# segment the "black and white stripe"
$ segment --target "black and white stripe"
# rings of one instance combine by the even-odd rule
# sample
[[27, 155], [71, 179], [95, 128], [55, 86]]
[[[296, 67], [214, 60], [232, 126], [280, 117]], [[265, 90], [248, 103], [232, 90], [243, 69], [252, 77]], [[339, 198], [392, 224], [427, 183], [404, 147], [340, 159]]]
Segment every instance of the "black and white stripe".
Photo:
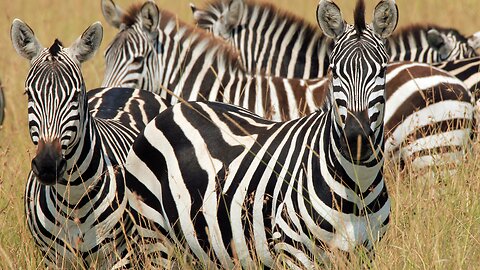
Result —
[[5, 102], [5, 98], [3, 92], [3, 86], [0, 80], [0, 126], [2, 126], [4, 120], [5, 114], [5, 106], [6, 108]]
[[[106, 73], [103, 86], [144, 87], [151, 91], [158, 93], [171, 104], [184, 100], [201, 100], [220, 101], [241, 106], [259, 115], [275, 120], [284, 120], [297, 118], [315, 111], [321, 103], [314, 103], [314, 97], [319, 92], [324, 92], [322, 79], [288, 79], [268, 76], [260, 74], [251, 75], [245, 71], [235, 52], [227, 44], [208, 35], [202, 31], [179, 21], [173, 14], [159, 9], [152, 1], [141, 5], [134, 5], [126, 12], [121, 11], [111, 0], [102, 0], [102, 6], [106, 19], [120, 30], [106, 51]], [[150, 29], [143, 24], [151, 25]]]
[[381, 36], [387, 37], [396, 26], [397, 10], [394, 1], [382, 1], [376, 8], [385, 10], [389, 16], [376, 16], [372, 27], [365, 25], [363, 1], [359, 1], [355, 14], [355, 26], [331, 23], [324, 11], [339, 17], [338, 22], [343, 22], [339, 8], [330, 1], [321, 1], [318, 8], [318, 18], [324, 30], [334, 37], [336, 43], [331, 56], [332, 74], [329, 84], [328, 102], [324, 109], [299, 119], [279, 123], [265, 120], [239, 107], [217, 103], [180, 103], [166, 110], [147, 126], [135, 142], [125, 165], [129, 198], [134, 216], [141, 215], [139, 232], [149, 241], [162, 240], [155, 248], [167, 243], [165, 237], [186, 247], [205, 263], [213, 262], [231, 270], [236, 263], [249, 270], [261, 264], [274, 269], [277, 255], [282, 254], [283, 262], [293, 269], [314, 268], [314, 259], [321, 260], [324, 248], [352, 251], [358, 246], [365, 246], [369, 251], [385, 232], [389, 220], [390, 204], [383, 176], [383, 163], [385, 91], [385, 71], [388, 58]]
[[133, 224], [125, 210], [127, 203], [125, 196], [125, 186], [123, 177], [116, 177], [117, 167], [123, 164], [134, 140], [138, 134], [153, 117], [167, 105], [158, 97], [149, 92], [132, 89], [96, 89], [87, 94], [80, 68], [80, 64], [90, 58], [98, 48], [102, 39], [103, 30], [99, 22], [89, 27], [72, 46], [65, 49], [57, 39], [50, 48], [43, 48], [37, 40], [31, 28], [16, 18], [12, 23], [11, 34], [12, 42], [18, 53], [32, 62], [25, 84], [27, 98], [30, 136], [37, 150], [36, 155], [32, 161], [32, 170], [27, 181], [25, 193], [25, 208], [28, 226], [36, 243], [43, 254], [42, 260], [50, 268], [110, 268], [130, 253], [127, 245]]
[[[263, 70], [268, 74], [287, 78], [316, 78], [325, 76], [328, 65], [328, 53], [331, 49], [331, 41], [327, 38], [317, 29], [303, 19], [281, 10], [271, 4], [258, 2], [239, 0], [213, 0], [202, 10], [191, 4], [193, 16], [199, 27], [227, 40], [237, 49], [247, 70], [251, 72]], [[387, 51], [390, 57], [390, 61], [411, 61], [429, 63], [460, 59], [476, 56], [475, 49], [480, 48], [479, 33], [467, 38], [463, 36], [455, 29], [445, 28], [435, 25], [412, 25], [399, 30], [393, 35], [387, 39]]]

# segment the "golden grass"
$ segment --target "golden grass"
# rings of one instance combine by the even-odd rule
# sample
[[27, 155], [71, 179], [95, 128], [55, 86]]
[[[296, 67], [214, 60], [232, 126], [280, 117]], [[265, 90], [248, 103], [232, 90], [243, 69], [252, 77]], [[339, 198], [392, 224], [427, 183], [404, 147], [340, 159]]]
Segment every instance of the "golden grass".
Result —
[[[49, 46], [57, 36], [68, 46], [94, 21], [101, 21], [104, 26], [104, 41], [100, 50], [94, 59], [84, 64], [83, 71], [88, 88], [99, 87], [103, 77], [103, 51], [116, 32], [113, 28], [107, 25], [101, 14], [99, 0], [84, 1], [80, 0], [44, 0], [30, 1], [0, 1], [0, 78], [4, 85], [7, 104], [4, 126], [0, 131], [0, 269], [35, 269], [43, 267], [25, 222], [23, 202], [23, 192], [33, 150], [28, 134], [26, 100], [23, 94], [23, 85], [28, 69], [28, 62], [16, 54], [11, 45], [9, 34], [10, 24], [14, 18], [20, 18], [32, 27], [44, 46]], [[428, 178], [406, 173], [387, 167], [387, 177], [393, 205], [391, 225], [385, 237], [377, 247], [376, 256], [370, 267], [378, 269], [476, 269], [480, 260], [480, 177], [476, 174], [480, 168], [480, 162], [474, 157], [480, 152], [477, 146], [471, 159], [458, 168], [458, 174], [453, 176]], [[448, 0], [397, 0], [400, 11], [400, 25], [416, 22], [430, 22], [457, 28], [465, 34], [473, 33], [480, 29], [479, 0], [452, 1]], [[314, 22], [317, 0], [271, 0], [276, 3]], [[183, 20], [191, 22], [188, 0], [169, 1], [157, 0], [158, 5], [174, 12]], [[351, 21], [354, 0], [337, 0], [347, 19]], [[361, 268], [357, 261], [340, 260], [331, 267], [335, 269]], [[377, 1], [367, 0], [367, 18]], [[115, 1], [124, 7], [136, 1]], [[204, 0], [191, 0], [201, 6]]]

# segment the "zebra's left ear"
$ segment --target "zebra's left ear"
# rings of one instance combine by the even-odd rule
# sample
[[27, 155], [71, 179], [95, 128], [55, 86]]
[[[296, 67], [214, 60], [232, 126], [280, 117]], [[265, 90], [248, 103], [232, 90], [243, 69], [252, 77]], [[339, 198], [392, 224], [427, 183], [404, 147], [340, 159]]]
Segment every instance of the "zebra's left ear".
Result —
[[122, 23], [121, 24], [121, 19], [124, 14], [124, 13], [121, 8], [116, 5], [115, 4], [112, 0], [101, 0], [101, 5], [102, 13], [107, 22], [114, 27], [118, 29], [119, 29]]
[[480, 48], [480, 31], [479, 31], [468, 38], [468, 45], [474, 49], [476, 50]]
[[103, 28], [100, 22], [96, 22], [86, 29], [84, 32], [70, 47], [65, 49], [70, 56], [74, 59], [78, 60], [79, 63], [82, 63], [91, 58], [95, 53], [98, 49], [100, 45], [103, 38]]
[[372, 23], [374, 31], [383, 38], [389, 37], [395, 29], [398, 23], [398, 8], [394, 0], [381, 0], [377, 5], [374, 10], [373, 21]]

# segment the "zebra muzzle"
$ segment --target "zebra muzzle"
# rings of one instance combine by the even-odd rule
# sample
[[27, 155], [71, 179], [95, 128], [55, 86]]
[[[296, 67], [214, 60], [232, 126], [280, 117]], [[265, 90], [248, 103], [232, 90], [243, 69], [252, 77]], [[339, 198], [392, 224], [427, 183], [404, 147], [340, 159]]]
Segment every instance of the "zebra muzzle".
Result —
[[345, 123], [344, 133], [341, 139], [341, 147], [344, 156], [354, 162], [360, 162], [365, 161], [370, 158], [373, 153], [372, 144], [374, 140], [374, 133], [370, 127], [370, 122], [366, 113], [358, 113], [348, 117]]
[[45, 142], [44, 140], [40, 140], [38, 144], [36, 156], [32, 159], [31, 168], [32, 171], [40, 182], [41, 183], [47, 185], [52, 185], [63, 179], [63, 175], [66, 170], [66, 159], [62, 156], [60, 142], [57, 138], [53, 142]]

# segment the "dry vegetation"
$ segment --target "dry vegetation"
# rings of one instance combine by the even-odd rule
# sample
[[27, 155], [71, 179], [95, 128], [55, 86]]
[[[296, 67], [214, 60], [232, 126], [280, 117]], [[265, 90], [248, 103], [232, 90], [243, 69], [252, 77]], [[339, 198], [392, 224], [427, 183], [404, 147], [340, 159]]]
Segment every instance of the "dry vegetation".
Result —
[[[28, 23], [45, 46], [49, 46], [57, 36], [68, 46], [90, 24], [98, 20], [104, 24], [104, 41], [101, 49], [94, 59], [83, 66], [83, 72], [88, 88], [99, 87], [102, 80], [104, 66], [102, 54], [104, 49], [116, 31], [105, 23], [101, 14], [99, 0], [84, 1], [80, 0], [42, 0], [32, 1], [0, 1], [0, 77], [4, 86], [7, 103], [5, 124], [0, 130], [0, 269], [31, 269], [44, 268], [25, 223], [23, 204], [23, 191], [33, 152], [27, 129], [26, 99], [23, 95], [23, 85], [28, 69], [27, 61], [16, 55], [11, 45], [9, 31], [12, 20], [17, 17]], [[380, 269], [474, 269], [479, 267], [480, 257], [480, 176], [476, 174], [480, 168], [480, 162], [476, 157], [480, 152], [480, 148], [476, 146], [468, 162], [459, 166], [457, 175], [428, 177], [398, 171], [394, 166], [387, 166], [388, 183], [393, 202], [391, 226], [386, 236], [376, 249], [376, 257], [370, 267]], [[400, 25], [417, 22], [430, 22], [457, 28], [466, 35], [480, 30], [480, 0], [451, 1], [447, 0], [397, 0], [400, 11]], [[279, 0], [273, 2], [313, 21], [317, 0]], [[188, 0], [168, 1], [158, 0], [157, 5], [174, 12], [183, 20], [191, 22]], [[353, 0], [337, 0], [349, 22], [354, 4]], [[356, 261], [339, 260], [333, 268], [344, 269], [361, 268]], [[368, 16], [377, 1], [367, 0]], [[116, 1], [123, 7], [129, 6], [134, 0]], [[204, 0], [191, 0], [199, 6]]]

